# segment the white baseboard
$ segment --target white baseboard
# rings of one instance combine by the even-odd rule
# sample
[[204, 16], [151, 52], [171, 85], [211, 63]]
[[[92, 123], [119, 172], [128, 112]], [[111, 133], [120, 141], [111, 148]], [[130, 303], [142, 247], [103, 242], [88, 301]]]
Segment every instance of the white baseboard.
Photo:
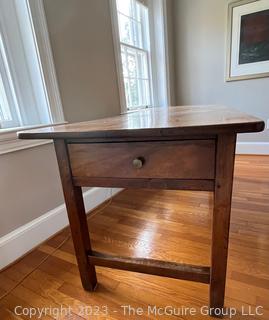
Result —
[[261, 155], [269, 155], [269, 142], [237, 142], [236, 150], [236, 154], [242, 154]]
[[[48, 212], [26, 224], [20, 227], [0, 238], [0, 270], [16, 260], [50, 237], [68, 225], [68, 221], [65, 204], [63, 204]], [[92, 188], [83, 193], [86, 212], [87, 212], [93, 209], [115, 194], [122, 190], [117, 188]]]

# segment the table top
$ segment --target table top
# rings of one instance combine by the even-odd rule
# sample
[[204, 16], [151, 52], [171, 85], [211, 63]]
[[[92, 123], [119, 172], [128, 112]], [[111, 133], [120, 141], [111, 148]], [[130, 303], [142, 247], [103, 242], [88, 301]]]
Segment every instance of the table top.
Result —
[[264, 130], [264, 122], [260, 119], [227, 107], [221, 106], [176, 106], [178, 107], [160, 108], [150, 108], [121, 115], [97, 120], [62, 125], [58, 125], [19, 132], [18, 135], [20, 139], [46, 139], [69, 138], [108, 138], [151, 137], [160, 137], [197, 134], [203, 135], [229, 132], [233, 133], [254, 132], [258, 132]]

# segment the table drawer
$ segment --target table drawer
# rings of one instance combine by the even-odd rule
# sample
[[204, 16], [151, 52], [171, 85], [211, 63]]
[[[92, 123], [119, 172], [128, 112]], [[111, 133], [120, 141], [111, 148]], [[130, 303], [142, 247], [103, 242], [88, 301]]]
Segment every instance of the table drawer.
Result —
[[73, 177], [112, 178], [119, 178], [182, 179], [214, 179], [215, 171], [215, 140], [186, 140], [182, 141], [168, 141], [146, 142], [114, 143], [88, 143], [68, 144], [71, 169]]

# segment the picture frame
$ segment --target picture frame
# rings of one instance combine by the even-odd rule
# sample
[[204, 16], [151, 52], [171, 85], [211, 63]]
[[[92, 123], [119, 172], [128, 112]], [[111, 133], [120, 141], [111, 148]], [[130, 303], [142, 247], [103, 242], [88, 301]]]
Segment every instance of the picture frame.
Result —
[[241, 0], [237, 1], [229, 2], [228, 9], [227, 58], [226, 59], [226, 81], [244, 80], [258, 78], [269, 77], [269, 0]]

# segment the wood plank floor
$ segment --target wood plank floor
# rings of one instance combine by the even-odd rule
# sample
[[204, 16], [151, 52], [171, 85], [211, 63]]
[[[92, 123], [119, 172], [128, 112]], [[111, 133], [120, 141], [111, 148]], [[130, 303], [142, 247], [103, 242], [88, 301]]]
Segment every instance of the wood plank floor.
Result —
[[[97, 267], [97, 273], [99, 285], [95, 293], [85, 292], [81, 286], [71, 240], [68, 240], [59, 251], [55, 253], [26, 279], [16, 289], [0, 302], [0, 319], [30, 319], [29, 315], [15, 315], [14, 308], [18, 306], [35, 309], [39, 308], [52, 308], [40, 317], [37, 313], [31, 319], [171, 319], [210, 319], [200, 314], [200, 309], [208, 304], [208, 285]], [[210, 232], [212, 208], [212, 194], [205, 192], [140, 190], [125, 190], [114, 198], [111, 204], [89, 219], [89, 226], [94, 250], [115, 254], [153, 258], [195, 264], [209, 265], [210, 257]], [[230, 308], [237, 308], [237, 313], [232, 319], [269, 319], [269, 156], [236, 156], [236, 162], [231, 224], [227, 287], [225, 305]], [[65, 239], [70, 230], [66, 229], [0, 274], [0, 295], [7, 291]], [[126, 306], [125, 317], [123, 305], [143, 309], [143, 315], [129, 316], [129, 310]], [[242, 315], [242, 306], [245, 313], [250, 309], [253, 314], [257, 306], [263, 306], [258, 311], [264, 315]], [[154, 311], [162, 312], [164, 306], [172, 306], [166, 312], [174, 311], [174, 315], [156, 315]], [[182, 307], [195, 308], [196, 315], [192, 316]], [[62, 316], [56, 315], [62, 306]], [[93, 306], [94, 315], [90, 315], [91, 311], [90, 306]], [[148, 312], [148, 306], [160, 308], [152, 309]], [[109, 312], [106, 316], [106, 306]], [[205, 306], [202, 313], [207, 311]], [[21, 307], [18, 312], [23, 312]]]

